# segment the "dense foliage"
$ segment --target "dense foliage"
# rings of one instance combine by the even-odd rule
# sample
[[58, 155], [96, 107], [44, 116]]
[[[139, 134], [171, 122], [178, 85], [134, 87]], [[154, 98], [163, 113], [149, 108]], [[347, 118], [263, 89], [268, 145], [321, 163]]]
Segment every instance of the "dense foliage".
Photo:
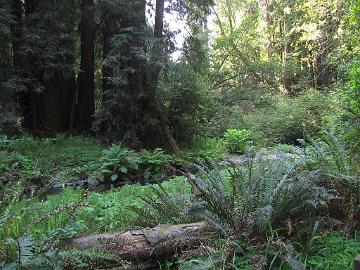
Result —
[[[47, 0], [0, 0], [0, 269], [159, 269], [178, 270], [277, 269], [352, 269], [354, 257], [360, 253], [360, 167], [360, 4], [359, 0], [196, 0]], [[108, 250], [68, 248], [72, 238], [100, 233], [115, 233], [150, 227], [159, 228], [158, 238], [173, 224], [186, 227], [194, 221], [207, 229], [200, 235], [181, 235], [155, 243], [149, 257], [132, 259], [116, 252], [124, 243], [115, 241]], [[153, 241], [144, 235], [145, 240], [153, 246]], [[158, 250], [165, 252], [156, 258]]]

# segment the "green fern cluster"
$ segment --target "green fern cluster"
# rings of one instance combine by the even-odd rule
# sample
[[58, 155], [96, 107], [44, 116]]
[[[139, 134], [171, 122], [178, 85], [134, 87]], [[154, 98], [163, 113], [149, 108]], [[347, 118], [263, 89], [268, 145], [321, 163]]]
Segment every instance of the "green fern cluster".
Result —
[[288, 218], [296, 218], [299, 210], [303, 211], [307, 208], [309, 215], [314, 208], [307, 201], [312, 198], [314, 186], [310, 175], [303, 175], [299, 172], [304, 164], [301, 158], [292, 164], [287, 160], [286, 156], [279, 152], [272, 160], [266, 160], [264, 156], [258, 155], [250, 160], [245, 166], [238, 166], [232, 163], [222, 168], [213, 163], [210, 168], [199, 167], [200, 174], [196, 175], [189, 175], [188, 179], [201, 199], [201, 203], [191, 209], [194, 214], [207, 220], [229, 237], [235, 237], [239, 239], [247, 238], [254, 234], [263, 235], [269, 224], [276, 224], [281, 225]]
[[106, 251], [83, 250], [69, 249], [63, 249], [53, 248], [46, 250], [41, 250], [31, 237], [22, 237], [13, 242], [17, 247], [18, 257], [16, 261], [10, 262], [0, 261], [0, 268], [6, 270], [19, 270], [34, 269], [51, 270], [58, 269], [56, 270], [71, 269], [97, 269], [100, 267], [106, 269], [111, 269], [114, 267], [131, 267], [130, 263], [122, 260], [114, 254], [107, 253]]
[[147, 180], [151, 178], [151, 177], [155, 177], [164, 178], [165, 175], [164, 168], [171, 158], [171, 156], [166, 154], [165, 153], [161, 148], [157, 148], [152, 151], [146, 150], [142, 150], [141, 153], [141, 160], [143, 165], [144, 163], [144, 169], [143, 167], [144, 173], [144, 178]]
[[326, 190], [330, 198], [328, 205], [328, 216], [334, 219], [334, 223], [341, 224], [347, 228], [347, 233], [351, 233], [360, 228], [360, 177], [358, 176], [359, 168], [357, 161], [350, 153], [340, 139], [331, 132], [324, 131], [320, 140], [307, 142], [303, 142], [305, 149], [305, 153], [308, 158], [308, 163], [311, 170], [317, 172], [319, 184]]
[[81, 194], [66, 202], [62, 201], [61, 205], [55, 205], [51, 202], [38, 202], [36, 198], [26, 199], [22, 198], [24, 186], [26, 186], [26, 179], [21, 177], [18, 181], [3, 186], [3, 193], [0, 202], [0, 269], [55, 269], [53, 263], [47, 258], [51, 249], [58, 244], [60, 239], [74, 236], [79, 231], [81, 231], [81, 225], [75, 218], [79, 209], [83, 207], [85, 203], [86, 197]]
[[139, 153], [117, 144], [113, 144], [110, 148], [103, 150], [100, 160], [101, 166], [100, 168], [102, 173], [103, 173], [113, 181], [119, 181], [121, 177], [132, 180], [134, 179], [138, 181], [144, 179], [147, 181], [155, 179], [165, 179], [168, 171], [173, 171], [175, 166], [179, 165], [179, 159], [173, 156], [166, 154], [160, 147], [153, 150], [143, 150]]
[[107, 175], [109, 175], [112, 181], [118, 180], [119, 176], [131, 173], [138, 170], [140, 162], [140, 157], [135, 156], [133, 151], [123, 147], [119, 145], [113, 144], [109, 149], [103, 150], [103, 154], [100, 160], [101, 164], [101, 171]]
[[138, 206], [138, 205], [129, 206], [128, 209], [136, 213], [139, 218], [135, 223], [141, 226], [155, 226], [160, 223], [165, 223], [178, 224], [194, 222], [200, 220], [192, 215], [188, 215], [187, 209], [193, 200], [193, 197], [190, 190], [190, 187], [181, 176], [173, 180], [182, 184], [182, 188], [177, 194], [170, 190], [160, 183], [155, 186], [150, 186], [150, 191], [141, 197], [143, 204]]
[[[349, 160], [349, 156], [338, 140], [330, 134], [325, 133], [324, 139], [317, 142], [313, 141], [307, 144], [304, 151], [290, 156], [278, 149], [271, 154], [267, 152], [260, 152], [254, 156], [250, 156], [241, 164], [233, 164], [221, 165], [211, 161], [206, 164], [195, 165], [197, 169], [197, 174], [185, 173], [193, 191], [191, 202], [178, 203], [178, 199], [160, 189], [155, 191], [162, 203], [152, 207], [160, 213], [169, 213], [173, 208], [173, 213], [185, 213], [195, 219], [207, 220], [228, 237], [239, 239], [248, 239], [252, 236], [264, 237], [270, 227], [275, 228], [281, 228], [291, 234], [296, 230], [303, 228], [311, 228], [316, 220], [325, 220], [332, 216], [331, 205], [337, 193], [344, 195], [345, 201], [343, 206], [346, 216], [356, 216], [357, 212], [352, 209], [359, 209], [359, 178], [351, 176], [354, 171], [354, 167]], [[181, 212], [179, 208], [180, 204], [186, 211]], [[176, 214], [176, 216], [186, 220], [184, 216]], [[153, 205], [152, 201], [147, 198], [148, 204]], [[345, 222], [345, 218], [339, 222]]]
[[[160, 187], [153, 191], [157, 199], [148, 195], [143, 199], [149, 207], [145, 209], [132, 209], [154, 225], [160, 222], [168, 221], [180, 223], [198, 220], [206, 220], [229, 240], [228, 250], [239, 240], [244, 243], [255, 242], [266, 243], [259, 250], [261, 264], [271, 267], [280, 266], [284, 269], [303, 269], [303, 258], [298, 254], [294, 243], [304, 243], [305, 239], [312, 239], [317, 232], [329, 227], [342, 225], [351, 228], [353, 232], [360, 225], [356, 222], [360, 216], [360, 201], [359, 178], [354, 176], [357, 170], [343, 144], [332, 134], [325, 132], [321, 140], [304, 142], [304, 147], [289, 155], [278, 149], [273, 149], [271, 153], [266, 151], [248, 157], [240, 164], [228, 163], [224, 165], [210, 160], [197, 165], [197, 174], [184, 173], [191, 187], [191, 194], [186, 201], [180, 196], [168, 192]], [[343, 211], [344, 215], [337, 220], [334, 216], [334, 207], [339, 211]], [[236, 259], [241, 255], [228, 251], [222, 251]], [[222, 258], [222, 262], [226, 261], [226, 265], [235, 265], [227, 258]], [[344, 203], [333, 205], [340, 198]], [[216, 251], [212, 256], [211, 260], [219, 255]], [[293, 238], [296, 242], [288, 242], [288, 238]], [[191, 261], [185, 261], [184, 266], [188, 264], [192, 265]]]

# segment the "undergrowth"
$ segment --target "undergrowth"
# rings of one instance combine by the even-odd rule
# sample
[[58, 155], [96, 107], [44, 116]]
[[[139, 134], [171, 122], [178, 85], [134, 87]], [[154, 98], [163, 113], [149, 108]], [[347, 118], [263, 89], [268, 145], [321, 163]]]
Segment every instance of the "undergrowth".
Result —
[[[0, 261], [9, 262], [15, 261], [17, 265], [22, 264], [19, 260], [18, 255], [21, 249], [18, 243], [31, 244], [31, 251], [35, 246], [40, 245], [41, 249], [36, 251], [42, 256], [47, 256], [47, 252], [55, 252], [56, 243], [60, 243], [61, 239], [69, 238], [81, 235], [99, 232], [106, 232], [119, 231], [129, 229], [135, 229], [134, 224], [139, 223], [143, 218], [130, 209], [135, 207], [144, 208], [145, 204], [141, 198], [152, 193], [153, 187], [136, 184], [125, 186], [119, 189], [114, 189], [103, 193], [91, 192], [87, 192], [79, 190], [67, 189], [62, 193], [57, 195], [49, 196], [47, 201], [40, 201], [36, 198], [23, 200], [17, 199], [10, 199], [1, 203], [0, 222]], [[174, 194], [184, 193], [188, 187], [183, 177], [179, 177], [163, 183], [163, 188], [168, 192]], [[62, 250], [56, 250], [57, 257], [64, 253]], [[156, 194], [153, 194], [152, 199], [157, 200]], [[36, 253], [32, 253], [28, 256], [32, 256]]]
[[224, 158], [224, 156], [226, 149], [225, 145], [222, 139], [205, 137], [198, 136], [194, 136], [189, 147], [184, 150], [185, 156], [191, 159], [192, 160], [196, 160], [200, 159], [209, 158], [216, 160], [220, 160]]
[[2, 148], [7, 151], [13, 153], [13, 155], [21, 155], [26, 157], [31, 163], [31, 171], [36, 171], [40, 174], [45, 174], [50, 175], [62, 170], [70, 170], [78, 174], [88, 172], [97, 169], [97, 165], [103, 146], [96, 140], [91, 138], [79, 136], [73, 137], [65, 137], [63, 134], [53, 138], [40, 139], [34, 138], [29, 135], [24, 135], [18, 139], [10, 140], [6, 143], [3, 143]]
[[[198, 139], [198, 146], [192, 152], [197, 163], [191, 165], [196, 169], [190, 172], [180, 167], [183, 175], [157, 184], [147, 185], [133, 184], [101, 193], [69, 189], [57, 195], [48, 196], [44, 202], [36, 194], [31, 198], [25, 198], [23, 192], [28, 184], [28, 179], [33, 177], [37, 162], [45, 169], [51, 162], [46, 163], [44, 157], [37, 158], [36, 140], [23, 138], [18, 141], [2, 141], [0, 147], [2, 153], [0, 161], [1, 184], [0, 225], [0, 266], [5, 269], [24, 269], [34, 267], [38, 269], [51, 269], [51, 266], [85, 269], [127, 264], [114, 258], [109, 253], [94, 254], [61, 249], [56, 246], [67, 238], [99, 232], [111, 232], [157, 225], [163, 223], [180, 224], [206, 220], [216, 233], [208, 238], [215, 237], [200, 249], [163, 264], [168, 270], [175, 266], [181, 269], [252, 269], [256, 266], [271, 269], [351, 269], [353, 257], [359, 252], [359, 242], [353, 237], [359, 229], [360, 205], [360, 183], [357, 164], [339, 139], [331, 133], [323, 132], [320, 139], [303, 141], [296, 147], [284, 145], [255, 152], [248, 152], [239, 164], [218, 160], [224, 152], [224, 143], [216, 139]], [[87, 158], [80, 159], [65, 152], [72, 148], [81, 155], [79, 138], [60, 139], [43, 141], [44, 149], [51, 149], [59, 155], [70, 159], [58, 167], [54, 177], [63, 178], [61, 171], [77, 164], [89, 170], [93, 161], [108, 152], [101, 152], [101, 147], [96, 141]], [[129, 152], [124, 157], [138, 157], [138, 167], [152, 177], [161, 175], [169, 162], [175, 164], [176, 160], [159, 149], [153, 151]], [[119, 161], [111, 162], [122, 174]], [[118, 151], [123, 152], [124, 148], [117, 147], [115, 158]], [[75, 146], [68, 145], [66, 140], [70, 140]]]
[[[332, 134], [324, 131], [322, 139], [303, 142], [304, 150], [290, 156], [277, 149], [273, 157], [261, 152], [254, 156], [249, 156], [245, 163], [221, 165], [211, 161], [206, 164], [197, 164], [198, 174], [185, 173], [188, 181], [192, 187], [193, 198], [188, 202], [182, 200], [183, 211], [179, 209], [180, 205], [177, 198], [161, 189], [157, 190], [158, 196], [161, 200], [162, 207], [158, 207], [160, 203], [148, 202], [160, 215], [167, 216], [166, 206], [176, 209], [172, 213], [177, 213], [178, 221], [185, 221], [190, 218], [206, 220], [226, 238], [230, 240], [226, 253], [236, 249], [236, 242], [258, 245], [258, 252], [262, 256], [257, 262], [268, 269], [276, 269], [276, 267], [289, 267], [289, 269], [302, 269], [307, 262], [302, 260], [297, 254], [297, 248], [307, 246], [318, 233], [341, 229], [346, 235], [352, 235], [359, 229], [360, 179], [356, 176], [357, 168], [350, 156], [339, 140]], [[309, 246], [301, 252], [309, 253]], [[227, 265], [231, 262], [225, 258]]]

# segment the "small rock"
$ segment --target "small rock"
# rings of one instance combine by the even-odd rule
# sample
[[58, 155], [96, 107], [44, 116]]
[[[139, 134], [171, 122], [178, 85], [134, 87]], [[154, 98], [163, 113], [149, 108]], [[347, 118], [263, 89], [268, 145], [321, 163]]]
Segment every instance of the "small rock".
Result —
[[90, 177], [92, 178], [88, 178], [87, 181], [86, 179], [88, 187], [95, 187], [99, 185], [100, 181], [94, 177]]
[[105, 176], [102, 172], [98, 171], [97, 171], [93, 173], [93, 177], [90, 178], [95, 178], [99, 180], [101, 182], [106, 182]]
[[64, 184], [65, 187], [74, 187], [78, 185], [75, 183], [68, 183], [70, 182]]
[[65, 188], [65, 184], [64, 184], [57, 183], [53, 185], [53, 189], [56, 190], [61, 190]]

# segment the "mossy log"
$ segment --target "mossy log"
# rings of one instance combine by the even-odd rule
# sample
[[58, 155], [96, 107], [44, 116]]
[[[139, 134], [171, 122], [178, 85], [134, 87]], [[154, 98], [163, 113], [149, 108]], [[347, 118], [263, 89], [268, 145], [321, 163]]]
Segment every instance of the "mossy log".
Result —
[[[169, 257], [183, 250], [187, 250], [197, 248], [201, 245], [202, 241], [201, 235], [209, 232], [208, 226], [203, 222], [196, 223], [175, 225], [163, 224], [153, 228], [148, 228], [123, 232], [100, 234], [71, 239], [66, 245], [71, 248], [84, 249], [93, 249], [117, 254], [121, 259], [144, 265], [151, 265], [151, 262], [155, 262]], [[140, 269], [147, 269], [146, 267]]]

